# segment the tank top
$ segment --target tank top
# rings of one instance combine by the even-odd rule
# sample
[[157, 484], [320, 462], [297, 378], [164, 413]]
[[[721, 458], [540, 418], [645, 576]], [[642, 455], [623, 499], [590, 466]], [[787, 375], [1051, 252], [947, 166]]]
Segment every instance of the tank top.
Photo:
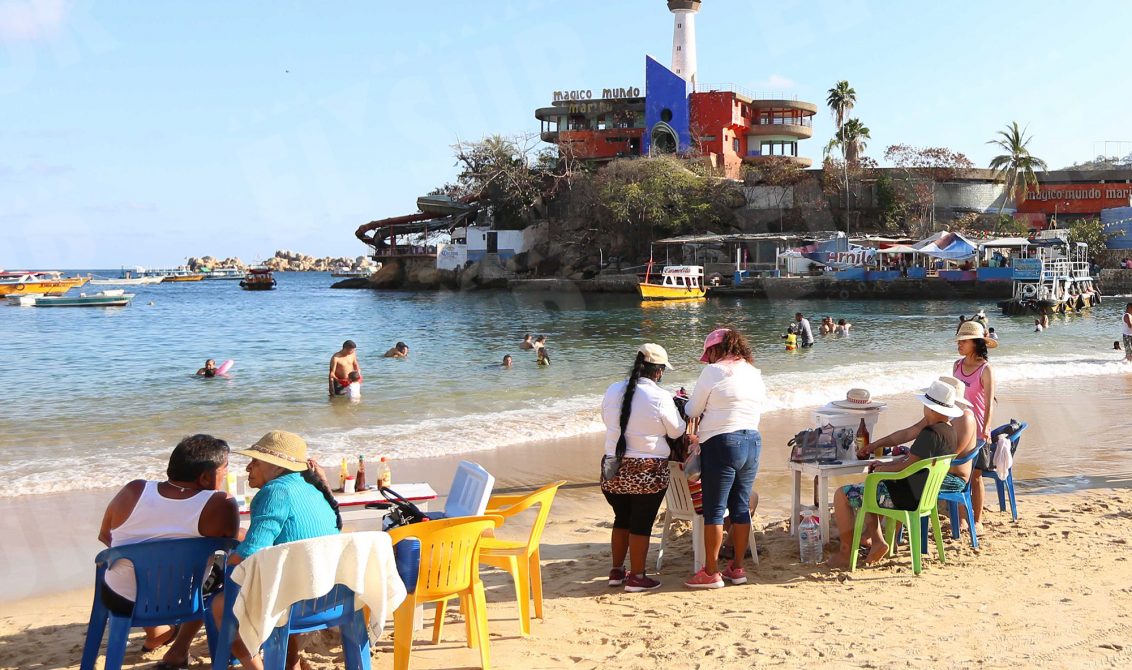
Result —
[[1125, 336], [1132, 336], [1132, 326], [1129, 325], [1129, 316], [1126, 312], [1122, 317], [1122, 334]]
[[953, 375], [965, 384], [964, 398], [973, 405], [973, 410], [976, 419], [978, 436], [983, 435], [987, 403], [981, 378], [982, 372], [987, 364], [984, 360], [970, 375], [963, 373], [963, 359], [958, 359], [953, 366]]
[[[163, 497], [157, 490], [158, 482], [146, 481], [143, 491], [129, 517], [118, 527], [111, 530], [111, 547], [123, 546], [151, 540], [181, 539], [201, 537], [198, 527], [201, 513], [215, 491], [203, 490], [188, 499], [172, 499]], [[136, 584], [133, 563], [121, 559], [110, 566], [105, 575], [105, 583], [117, 594], [131, 601], [136, 599]]]

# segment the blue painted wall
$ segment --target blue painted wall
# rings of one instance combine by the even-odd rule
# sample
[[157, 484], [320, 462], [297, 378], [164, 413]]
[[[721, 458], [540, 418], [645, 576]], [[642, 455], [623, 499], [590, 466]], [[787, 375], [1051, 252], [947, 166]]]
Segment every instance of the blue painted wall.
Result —
[[666, 122], [678, 135], [678, 152], [688, 151], [691, 143], [689, 101], [686, 81], [651, 57], [646, 56], [646, 72], [645, 131], [642, 141], [642, 153], [648, 155], [650, 148], [652, 131], [655, 125], [662, 122], [662, 114], [667, 108], [672, 115], [670, 120]]

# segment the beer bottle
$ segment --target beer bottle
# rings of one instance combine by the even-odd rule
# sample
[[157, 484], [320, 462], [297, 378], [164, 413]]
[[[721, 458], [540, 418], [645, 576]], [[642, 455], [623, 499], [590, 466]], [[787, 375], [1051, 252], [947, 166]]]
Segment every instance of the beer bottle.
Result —
[[361, 492], [366, 490], [365, 468], [364, 457], [363, 455], [358, 455], [358, 467], [356, 475], [356, 491]]
[[391, 484], [391, 469], [387, 458], [383, 456], [380, 460], [381, 462], [381, 466], [378, 477], [379, 477], [378, 482], [379, 487], [389, 487]]
[[862, 418], [857, 429], [855, 436], [856, 452], [860, 454], [864, 452], [869, 442], [869, 435], [863, 418]]

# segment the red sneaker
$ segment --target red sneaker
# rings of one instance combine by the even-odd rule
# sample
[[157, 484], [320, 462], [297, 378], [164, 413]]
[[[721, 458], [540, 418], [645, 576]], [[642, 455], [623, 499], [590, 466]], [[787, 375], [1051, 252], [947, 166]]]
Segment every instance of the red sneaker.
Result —
[[746, 584], [747, 580], [744, 569], [741, 567], [732, 567], [729, 565], [721, 572], [721, 577], [725, 580], [730, 581], [732, 585]]
[[609, 574], [608, 585], [610, 587], [619, 587], [624, 584], [626, 577], [626, 573], [623, 567], [612, 568]]
[[644, 574], [637, 575], [635, 574], [629, 574], [625, 580], [624, 590], [627, 592], [640, 592], [652, 590], [660, 587], [661, 583], [657, 580], [651, 578]]
[[702, 567], [696, 574], [684, 583], [685, 587], [696, 589], [714, 589], [723, 588], [725, 585], [720, 573], [708, 574]]

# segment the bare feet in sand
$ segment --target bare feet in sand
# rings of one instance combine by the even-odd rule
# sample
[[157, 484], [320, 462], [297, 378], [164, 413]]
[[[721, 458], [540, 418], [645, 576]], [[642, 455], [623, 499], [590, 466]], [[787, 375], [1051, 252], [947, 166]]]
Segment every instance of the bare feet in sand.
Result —
[[887, 556], [890, 547], [882, 541], [880, 542], [874, 542], [874, 543], [865, 559], [865, 564], [870, 565], [878, 562]]

